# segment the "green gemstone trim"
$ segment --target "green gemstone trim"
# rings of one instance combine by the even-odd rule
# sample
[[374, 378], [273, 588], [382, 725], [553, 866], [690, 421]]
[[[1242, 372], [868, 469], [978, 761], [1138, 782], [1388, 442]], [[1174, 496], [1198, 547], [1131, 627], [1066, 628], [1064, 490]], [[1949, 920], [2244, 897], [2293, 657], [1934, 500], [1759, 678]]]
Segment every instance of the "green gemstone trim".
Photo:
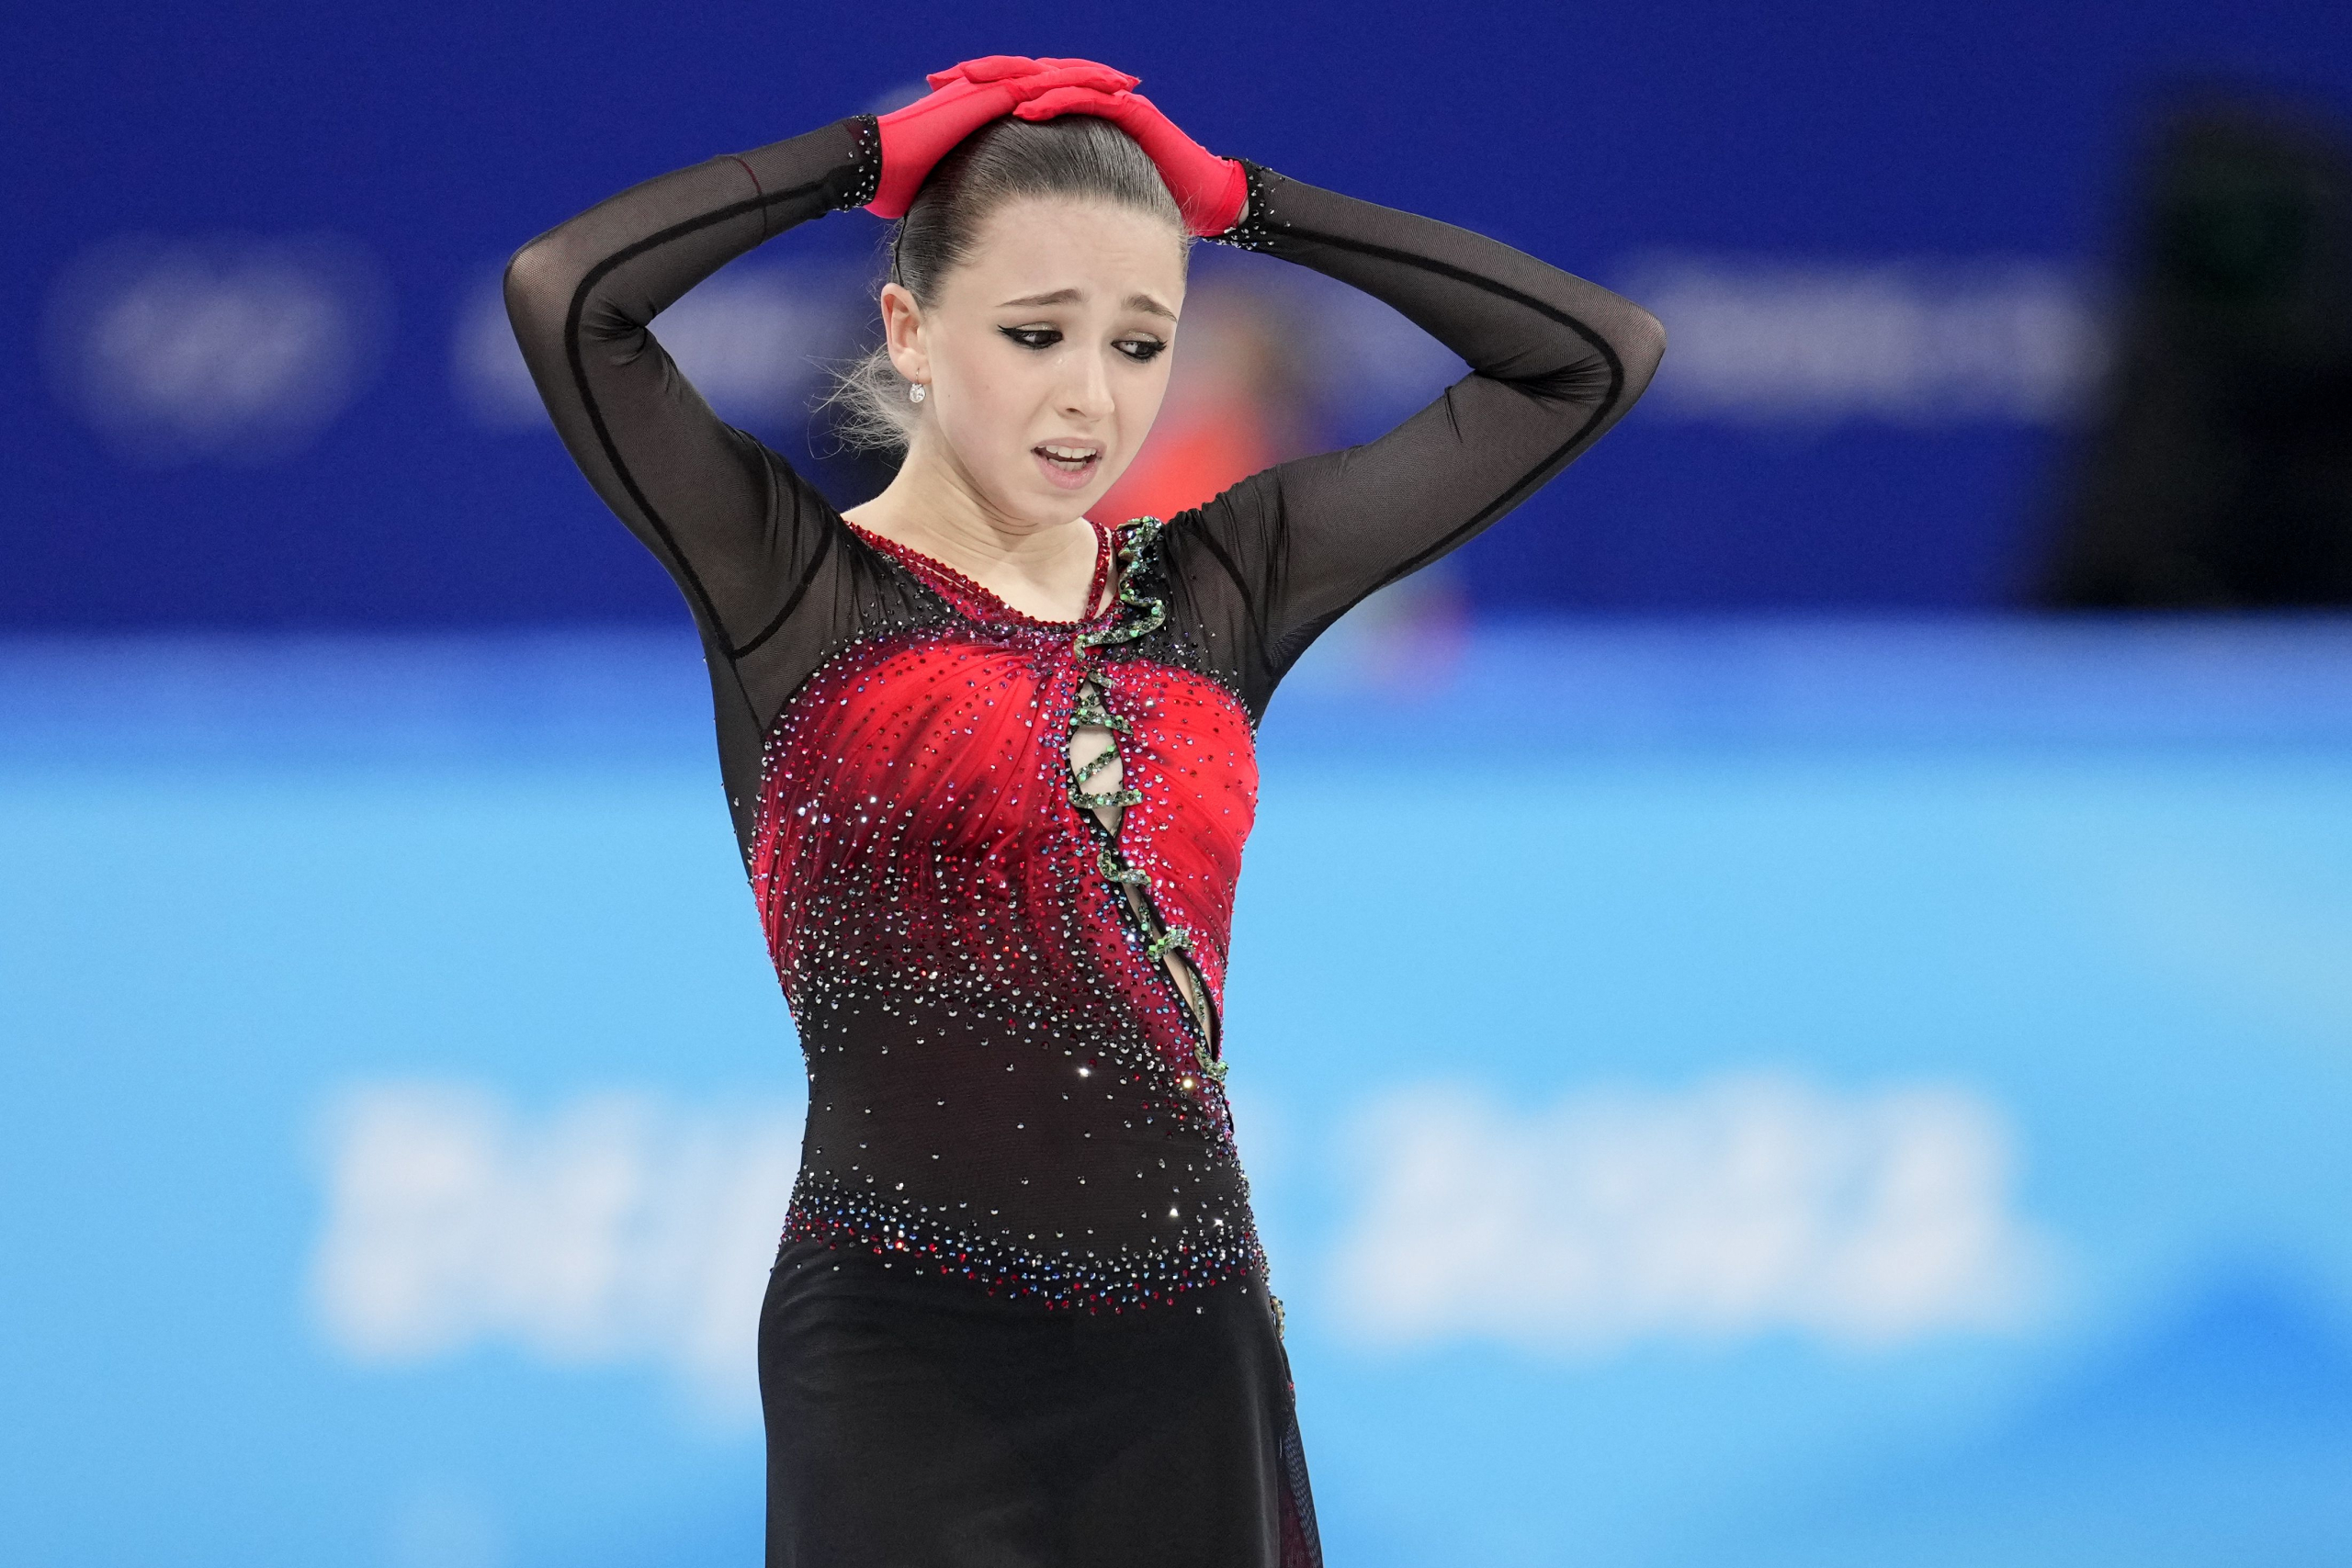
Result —
[[1106, 879], [1123, 886], [1131, 886], [1148, 887], [1151, 880], [1148, 874], [1126, 865], [1108, 850], [1098, 851], [1098, 869]]
[[1132, 732], [1131, 722], [1103, 706], [1103, 697], [1116, 683], [1107, 671], [1093, 670], [1084, 674], [1069, 725], [1072, 740], [1080, 728], [1098, 727], [1112, 731], [1113, 742], [1083, 764], [1069, 764], [1069, 772], [1073, 782], [1068, 795], [1072, 804], [1082, 810], [1092, 811], [1139, 804], [1144, 798], [1138, 791], [1127, 787], [1108, 791], [1089, 791], [1085, 786], [1096, 773], [1123, 760], [1117, 745], [1117, 736]]
[[1090, 687], [1083, 688], [1072, 714], [1072, 728], [1100, 727], [1122, 735], [1133, 732], [1131, 721], [1112, 712], [1102, 705], [1102, 690], [1108, 683], [1100, 682], [1099, 673], [1089, 677]]
[[[1165, 524], [1147, 515], [1120, 525], [1116, 559], [1120, 569], [1118, 603], [1127, 612], [1099, 629], [1077, 632], [1073, 650], [1083, 660], [1099, 649], [1148, 637], [1167, 623], [1164, 600], [1139, 592], [1136, 584], [1152, 570], [1151, 555]], [[1108, 709], [1105, 699], [1117, 681], [1101, 663], [1086, 660], [1069, 720], [1070, 739], [1082, 728], [1102, 728], [1113, 733], [1112, 743], [1084, 765], [1071, 765], [1070, 802], [1084, 811], [1141, 804], [1143, 795], [1132, 787], [1091, 794], [1083, 785], [1120, 754], [1117, 737], [1132, 733], [1132, 722]], [[1091, 824], [1105, 841], [1098, 850], [1097, 869], [1138, 916], [1147, 934], [1146, 950], [1151, 962], [1161, 964], [1171, 953], [1190, 953], [1193, 935], [1186, 927], [1162, 928], [1157, 935], [1148, 934], [1161, 919], [1149, 899], [1150, 875], [1127, 864], [1118, 853], [1115, 834], [1097, 818]], [[1179, 996], [1183, 1009], [1200, 1029], [1203, 1047], [1195, 1055], [1206, 1077], [1222, 1087], [1227, 1077], [1227, 1063], [1207, 1051], [1208, 1025], [1200, 1016], [1204, 1009]], [[1205, 976], [1187, 959], [1193, 983], [1213, 1017], [1214, 1003], [1207, 997]]]
[[1148, 942], [1147, 945], [1148, 956], [1156, 961], [1162, 959], [1170, 952], [1178, 951], [1190, 952], [1192, 939], [1189, 929], [1182, 927], [1167, 928], [1160, 935]]
[[1084, 763], [1072, 768], [1073, 780], [1081, 784], [1087, 783], [1094, 774], [1121, 761], [1115, 743], [1108, 746]]
[[1140, 804], [1143, 798], [1140, 792], [1128, 788], [1099, 793], [1089, 793], [1073, 785], [1069, 794], [1069, 802], [1082, 810], [1090, 811]]
[[1119, 525], [1120, 541], [1116, 558], [1121, 570], [1118, 600], [1123, 606], [1141, 614], [1122, 616], [1098, 631], [1079, 631], [1074, 641], [1080, 653], [1108, 644], [1136, 640], [1159, 629], [1167, 621], [1164, 601], [1137, 592], [1137, 581], [1150, 570], [1149, 557], [1165, 525], [1159, 518], [1144, 515]]

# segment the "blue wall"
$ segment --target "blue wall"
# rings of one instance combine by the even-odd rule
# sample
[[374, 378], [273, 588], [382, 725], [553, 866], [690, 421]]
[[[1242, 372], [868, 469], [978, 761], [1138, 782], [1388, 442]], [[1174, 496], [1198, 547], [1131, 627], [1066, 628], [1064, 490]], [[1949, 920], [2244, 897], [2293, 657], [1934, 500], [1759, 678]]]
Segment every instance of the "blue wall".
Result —
[[[139, 6], [43, 6], [13, 28], [5, 169], [16, 296], [33, 329], [0, 367], [10, 526], [0, 536], [0, 625], [447, 626], [675, 616], [671, 590], [605, 518], [545, 433], [483, 423], [452, 380], [458, 337], [490, 276], [519, 242], [634, 179], [865, 107], [944, 62], [994, 50], [1091, 53], [1128, 64], [1203, 139], [1317, 182], [1466, 223], [1661, 301], [1678, 343], [1654, 400], [1580, 468], [1464, 559], [1466, 586], [1481, 604], [1636, 607], [1981, 604], [2004, 601], [2029, 565], [2065, 414], [2094, 356], [2078, 344], [2039, 380], [1966, 362], [1999, 335], [1981, 311], [2058, 310], [2044, 345], [2094, 321], [2138, 127], [2167, 84], [2208, 77], [2273, 85], [2341, 112], [2352, 96], [2352, 12], [2324, 0], [2213, 6], [2188, 0], [1892, 7], [1849, 1], [1443, 9], [1238, 6], [1102, 8], [905, 3], [887, 8], [583, 5], [554, 10], [454, 5]], [[332, 326], [316, 387], [234, 441], [113, 418], [147, 394], [184, 424], [236, 406], [219, 358], [258, 354], [250, 322], [163, 330], [115, 367], [146, 391], [87, 379], [93, 289], [163, 255], [282, 303], [288, 275], [322, 290]], [[774, 254], [853, 286], [865, 272], [876, 226], [860, 214], [787, 237]], [[1912, 347], [1842, 340], [1835, 326], [1893, 288], [1899, 323], [1929, 324]], [[788, 451], [800, 451], [797, 404], [745, 415]]]

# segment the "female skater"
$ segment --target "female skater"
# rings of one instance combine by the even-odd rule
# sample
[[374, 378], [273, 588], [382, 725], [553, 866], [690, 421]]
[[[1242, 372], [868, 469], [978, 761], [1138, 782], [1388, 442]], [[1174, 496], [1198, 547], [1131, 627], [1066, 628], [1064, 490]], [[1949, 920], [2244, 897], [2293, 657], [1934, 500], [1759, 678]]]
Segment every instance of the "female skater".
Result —
[[[706, 644], [733, 823], [810, 1074], [805, 1152], [761, 1321], [760, 1370], [769, 1446], [769, 1562], [827, 1568], [1023, 1564], [1306, 1568], [1320, 1559], [1284, 1353], [1227, 1106], [1220, 1011], [1233, 894], [1256, 797], [1252, 734], [1278, 682], [1316, 636], [1363, 597], [1457, 547], [1532, 493], [1607, 430], [1645, 385], [1663, 347], [1657, 324], [1629, 302], [1488, 239], [1208, 154], [1133, 91], [1136, 79], [1086, 62], [992, 56], [938, 74], [927, 98], [642, 183], [526, 245], [507, 271], [509, 313], [553, 419], [591, 483], [677, 579]], [[1467, 361], [1472, 374], [1370, 446], [1277, 466], [1168, 521], [1087, 517], [1149, 432], [1179, 336], [1193, 236], [1263, 251], [1340, 279], [1394, 306]], [[841, 513], [775, 452], [716, 419], [647, 330], [654, 316], [721, 265], [797, 223], [859, 204], [899, 222], [880, 303], [887, 350], [860, 383], [907, 440], [903, 468], [880, 496]]]

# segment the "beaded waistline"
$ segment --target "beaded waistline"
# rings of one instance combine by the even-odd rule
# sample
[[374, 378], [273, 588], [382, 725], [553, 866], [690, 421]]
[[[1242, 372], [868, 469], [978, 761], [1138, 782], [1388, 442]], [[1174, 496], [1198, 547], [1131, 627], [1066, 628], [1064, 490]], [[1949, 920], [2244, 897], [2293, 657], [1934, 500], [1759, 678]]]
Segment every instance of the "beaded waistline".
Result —
[[890, 1202], [852, 1192], [803, 1173], [794, 1190], [783, 1233], [784, 1241], [811, 1240], [888, 1255], [978, 1283], [989, 1292], [1036, 1297], [1045, 1306], [1114, 1312], [1171, 1303], [1182, 1293], [1265, 1269], [1262, 1248], [1248, 1219], [1216, 1220], [1208, 1234], [1182, 1234], [1163, 1249], [1059, 1247], [1049, 1250], [1010, 1235], [990, 1235], [957, 1226], [926, 1205]]

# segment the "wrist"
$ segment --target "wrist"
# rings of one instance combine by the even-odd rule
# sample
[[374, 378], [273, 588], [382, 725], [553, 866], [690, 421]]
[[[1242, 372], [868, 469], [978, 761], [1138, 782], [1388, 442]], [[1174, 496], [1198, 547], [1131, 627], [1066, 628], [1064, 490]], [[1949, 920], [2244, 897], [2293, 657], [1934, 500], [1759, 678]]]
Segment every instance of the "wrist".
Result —
[[1229, 225], [1221, 231], [1202, 236], [1211, 242], [1253, 251], [1270, 247], [1280, 226], [1273, 213], [1270, 189], [1277, 178], [1271, 171], [1246, 159], [1230, 160], [1241, 170], [1242, 188]]
[[868, 206], [879, 191], [883, 172], [882, 146], [877, 117], [868, 113], [852, 116], [839, 123], [852, 138], [853, 151], [850, 162], [835, 171], [827, 183], [834, 209], [841, 210]]
[[1207, 238], [1222, 237], [1240, 227], [1250, 205], [1250, 185], [1247, 166], [1239, 160], [1217, 157], [1200, 150], [1201, 163], [1193, 171], [1189, 188], [1179, 197], [1190, 231], [1197, 236]]

